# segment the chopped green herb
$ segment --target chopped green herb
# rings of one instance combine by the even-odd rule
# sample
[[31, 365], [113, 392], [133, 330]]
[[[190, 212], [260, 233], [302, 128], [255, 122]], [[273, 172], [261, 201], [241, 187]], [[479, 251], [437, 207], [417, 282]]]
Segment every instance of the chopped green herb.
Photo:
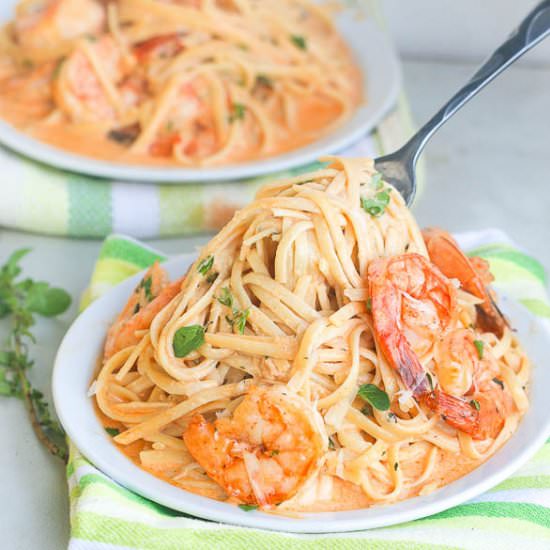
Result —
[[305, 37], [298, 35], [290, 35], [290, 39], [294, 45], [298, 48], [302, 50], [307, 50], [307, 42], [305, 38]]
[[174, 355], [179, 358], [187, 356], [191, 352], [200, 347], [204, 342], [205, 329], [200, 325], [193, 325], [179, 328], [174, 335], [173, 344]]
[[217, 298], [218, 302], [227, 307], [232, 308], [234, 303], [234, 300], [232, 295], [228, 287], [224, 287], [223, 289], [222, 287], [221, 293]]
[[390, 196], [387, 190], [377, 192], [374, 198], [368, 199], [364, 197], [361, 198], [361, 205], [363, 209], [373, 217], [377, 217], [381, 216], [384, 212], [390, 201]]
[[395, 462], [394, 465], [394, 471], [397, 471], [399, 467], [399, 466], [398, 462]]
[[246, 111], [246, 107], [244, 104], [238, 103], [234, 103], [232, 106], [232, 111], [230, 115], [229, 120], [231, 122], [233, 122], [237, 120], [243, 120], [245, 116]]
[[256, 83], [257, 85], [269, 88], [273, 88], [273, 82], [271, 78], [266, 75], [262, 74], [258, 74], [256, 78]]
[[141, 307], [139, 303], [140, 302], [136, 303], [135, 307], [134, 308], [133, 313], [136, 314], [140, 311], [140, 307]]
[[382, 174], [381, 174], [377, 172], [372, 176], [371, 181], [371, 185], [377, 190], [379, 190], [383, 188]]
[[106, 427], [105, 430], [111, 437], [115, 437], [115, 436], [119, 435], [120, 431], [119, 429], [115, 428]]
[[373, 416], [373, 409], [371, 405], [367, 403], [366, 405], [362, 407], [361, 412], [366, 416]]
[[258, 505], [244, 504], [239, 504], [238, 507], [242, 510], [247, 512], [256, 510], [260, 507]]
[[330, 450], [335, 450], [335, 444], [332, 438], [330, 436], [328, 439], [328, 446]]
[[481, 340], [474, 340], [474, 345], [476, 348], [478, 355], [479, 359], [481, 359], [483, 358], [484, 348], [484, 342]]
[[498, 385], [504, 390], [504, 385], [503, 381], [495, 377], [495, 378], [492, 379], [494, 383]]
[[250, 313], [249, 309], [238, 311], [238, 312], [234, 313], [233, 320], [233, 326], [236, 326], [237, 331], [241, 334], [244, 334], [246, 323]]
[[153, 299], [153, 297], [151, 289], [152, 287], [152, 277], [149, 276], [141, 281], [140, 286], [140, 288], [143, 288], [145, 295], [146, 298], [150, 303]]
[[364, 384], [360, 386], [358, 391], [358, 395], [378, 410], [384, 411], [389, 409], [390, 405], [390, 400], [388, 394], [373, 384]]
[[426, 373], [426, 377], [430, 386], [430, 388], [433, 392], [434, 388], [434, 384], [433, 379], [431, 373], [427, 372]]
[[270, 452], [270, 456], [276, 456], [280, 454], [280, 450], [276, 449]]
[[477, 400], [473, 399], [470, 401], [470, 405], [475, 409], [478, 411], [480, 410], [480, 404]]
[[209, 255], [200, 262], [197, 268], [197, 271], [204, 276], [205, 275], [210, 271], [213, 266], [214, 262], [214, 257], [213, 255]]
[[214, 272], [212, 271], [207, 275], [206, 280], [209, 283], [213, 283], [217, 278], [219, 274], [218, 272]]
[[372, 312], [372, 298], [370, 297], [368, 297], [366, 301], [366, 308], [368, 312]]
[[397, 423], [397, 417], [394, 412], [389, 412], [387, 416], [389, 421], [394, 422], [392, 423]]

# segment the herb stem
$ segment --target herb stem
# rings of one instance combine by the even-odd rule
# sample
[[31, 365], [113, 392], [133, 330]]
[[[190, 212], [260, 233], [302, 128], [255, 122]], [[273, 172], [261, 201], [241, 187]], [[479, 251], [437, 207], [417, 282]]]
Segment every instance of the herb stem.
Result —
[[[68, 454], [67, 449], [63, 448], [50, 439], [46, 433], [39, 420], [34, 404], [32, 396], [32, 389], [23, 369], [17, 367], [21, 390], [26, 409], [34, 432], [39, 441], [44, 445], [50, 454], [62, 460], [66, 463], [68, 459]], [[20, 354], [21, 345], [16, 337], [15, 344], [15, 353]]]

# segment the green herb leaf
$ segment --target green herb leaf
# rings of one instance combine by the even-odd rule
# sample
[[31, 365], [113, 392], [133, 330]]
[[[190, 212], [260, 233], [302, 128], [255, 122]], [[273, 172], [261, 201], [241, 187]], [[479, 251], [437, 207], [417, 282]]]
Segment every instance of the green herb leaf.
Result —
[[16, 250], [12, 253], [2, 268], [2, 274], [8, 277], [13, 278], [17, 277], [21, 273], [21, 269], [18, 264], [21, 259], [31, 251], [30, 247]]
[[256, 510], [260, 507], [258, 505], [244, 504], [239, 504], [238, 507], [242, 510], [247, 512]]
[[381, 174], [377, 172], [372, 176], [370, 184], [377, 190], [379, 190], [383, 188], [382, 174]]
[[147, 277], [142, 281], [141, 285], [144, 290], [145, 296], [150, 303], [153, 299], [152, 290], [151, 292], [152, 284], [152, 277]]
[[390, 197], [389, 190], [385, 190], [377, 192], [374, 198], [369, 198], [361, 197], [361, 207], [369, 214], [374, 217], [378, 217], [383, 214], [390, 201]]
[[71, 301], [70, 295], [62, 289], [58, 288], [52, 288], [46, 283], [36, 283], [28, 290], [27, 301], [27, 306], [30, 311], [37, 313], [45, 317], [53, 317], [62, 314], [70, 307]]
[[190, 353], [200, 347], [204, 342], [205, 329], [200, 325], [193, 325], [179, 328], [174, 335], [173, 344], [174, 355], [179, 358], [185, 357]]
[[217, 278], [219, 274], [219, 273], [212, 271], [207, 275], [206, 280], [209, 283], [213, 283]]
[[372, 298], [370, 297], [368, 297], [366, 301], [366, 308], [368, 312], [372, 312]]
[[358, 395], [378, 410], [384, 411], [389, 409], [390, 405], [390, 400], [388, 394], [373, 384], [364, 384], [359, 387]]
[[233, 319], [233, 326], [235, 326], [237, 330], [240, 334], [244, 334], [246, 323], [250, 313], [249, 308], [238, 312], [234, 314]]
[[495, 377], [495, 378], [492, 379], [494, 383], [500, 386], [503, 391], [504, 389], [504, 385], [503, 381]]
[[399, 466], [398, 462], [395, 462], [394, 465], [394, 471], [397, 471], [399, 467]]
[[246, 107], [244, 104], [238, 103], [233, 103], [232, 107], [232, 111], [230, 115], [229, 120], [231, 122], [233, 122], [237, 120], [243, 120], [245, 116], [246, 112]]
[[481, 359], [483, 358], [484, 348], [484, 342], [481, 340], [474, 340], [474, 342], [473, 342], [478, 354], [479, 359]]
[[473, 399], [470, 401], [470, 405], [475, 409], [478, 411], [480, 410], [480, 404], [477, 400]]
[[280, 450], [276, 449], [270, 452], [270, 456], [276, 456], [280, 454]]
[[367, 403], [366, 405], [361, 408], [361, 412], [366, 416], [373, 416], [373, 409], [371, 405]]
[[106, 427], [105, 430], [111, 437], [114, 437], [120, 434], [120, 430], [116, 428]]
[[434, 385], [433, 378], [431, 374], [432, 373], [426, 372], [426, 377], [430, 386], [430, 388], [433, 392], [434, 388]]
[[307, 42], [305, 37], [298, 35], [290, 35], [290, 39], [294, 45], [298, 48], [302, 50], [307, 50]]
[[227, 307], [232, 308], [234, 303], [234, 300], [232, 295], [228, 287], [224, 287], [223, 289], [222, 287], [221, 293], [217, 298], [218, 302]]
[[256, 77], [256, 83], [257, 85], [269, 88], [273, 88], [273, 82], [271, 78], [266, 75], [262, 74], [258, 74]]
[[328, 448], [331, 450], [335, 450], [335, 444], [332, 438], [330, 436], [328, 439]]
[[214, 257], [213, 255], [209, 255], [200, 262], [197, 268], [198, 272], [204, 276], [205, 275], [210, 271], [213, 266], [214, 262]]

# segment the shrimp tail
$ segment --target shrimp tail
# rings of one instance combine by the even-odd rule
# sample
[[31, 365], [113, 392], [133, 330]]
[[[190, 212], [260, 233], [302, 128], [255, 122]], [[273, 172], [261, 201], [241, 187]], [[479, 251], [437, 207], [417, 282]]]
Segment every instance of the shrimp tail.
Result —
[[486, 332], [490, 332], [501, 338], [505, 330], [510, 324], [492, 297], [488, 294], [486, 302], [476, 305], [477, 324], [482, 331]]
[[429, 408], [441, 416], [446, 423], [455, 428], [470, 435], [475, 438], [479, 434], [480, 422], [480, 415], [478, 410], [464, 399], [447, 394], [437, 389], [424, 395], [424, 401]]
[[429, 391], [429, 387], [426, 372], [415, 354], [404, 337], [400, 337], [394, 352], [396, 368], [406, 387], [417, 397], [422, 395]]
[[500, 338], [509, 324], [502, 313], [496, 305], [486, 285], [492, 280], [488, 264], [480, 258], [468, 258], [459, 247], [457, 243], [450, 234], [438, 228], [426, 228], [422, 233], [431, 261], [440, 269], [445, 276], [451, 279], [458, 279], [463, 289], [484, 301], [476, 307], [478, 315], [478, 324], [482, 330], [493, 333]]

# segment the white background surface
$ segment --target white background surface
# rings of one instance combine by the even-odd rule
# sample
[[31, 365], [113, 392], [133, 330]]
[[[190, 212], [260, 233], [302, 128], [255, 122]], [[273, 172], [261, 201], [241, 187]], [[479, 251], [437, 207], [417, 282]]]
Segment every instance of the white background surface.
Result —
[[[401, 53], [410, 58], [428, 60], [465, 60], [477, 62], [488, 56], [489, 52], [515, 28], [520, 20], [537, 4], [537, 0], [380, 0], [387, 20], [389, 29]], [[521, 63], [550, 66], [550, 42], [546, 42], [529, 54]]]
[[[520, 68], [515, 67], [501, 77], [452, 120], [434, 139], [425, 154], [428, 174], [426, 189], [415, 205], [415, 212], [421, 225], [440, 224], [454, 231], [496, 226], [506, 230], [520, 245], [535, 253], [550, 269], [550, 69], [541, 67], [539, 60], [550, 59], [541, 48]], [[474, 70], [476, 65], [456, 60], [481, 57], [514, 26], [514, 16], [524, 13], [535, 2], [511, 0], [457, 1], [441, 0], [384, 0], [392, 31], [399, 34], [398, 41], [406, 54], [405, 81], [413, 113], [418, 122], [426, 120]], [[0, 399], [0, 516], [2, 520], [0, 548], [12, 550], [58, 550], [66, 547], [68, 532], [68, 508], [63, 468], [47, 455], [35, 440], [19, 401]], [[86, 285], [100, 245], [99, 241], [80, 241], [43, 237], [0, 230], [0, 262], [14, 249], [29, 245], [36, 250], [24, 263], [27, 275], [51, 281], [66, 288], [76, 300]], [[52, 361], [57, 345], [77, 310], [75, 306], [58, 321], [36, 327], [40, 344], [32, 352], [37, 361], [33, 374], [39, 388], [47, 390]], [[173, 239], [151, 243], [169, 253], [191, 252], [205, 237], [189, 239]], [[444, 58], [446, 63], [429, 61]], [[6, 333], [0, 325], [0, 337]]]

